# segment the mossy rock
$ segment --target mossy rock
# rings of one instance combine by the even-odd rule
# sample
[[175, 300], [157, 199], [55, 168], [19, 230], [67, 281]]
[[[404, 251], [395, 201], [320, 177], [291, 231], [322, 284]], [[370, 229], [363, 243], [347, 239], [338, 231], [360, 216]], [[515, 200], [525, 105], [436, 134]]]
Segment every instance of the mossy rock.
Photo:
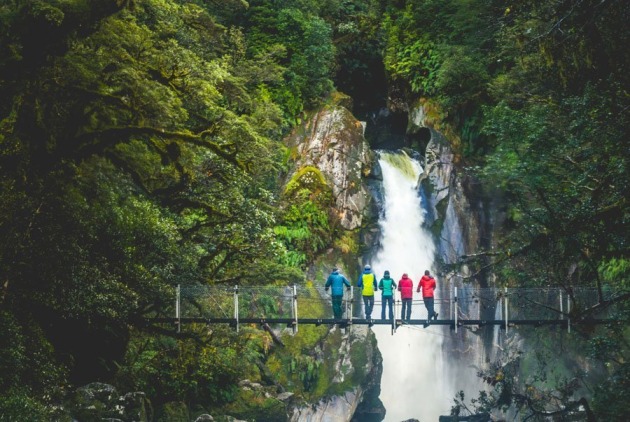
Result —
[[273, 397], [266, 397], [263, 390], [242, 390], [235, 401], [227, 405], [222, 409], [224, 413], [228, 414], [237, 418], [249, 421], [264, 422], [280, 422], [288, 420], [286, 405], [281, 401]]
[[353, 101], [352, 97], [346, 94], [341, 92], [336, 91], [331, 93], [329, 99], [328, 104], [332, 106], [340, 106], [345, 108], [352, 111], [353, 105]]
[[313, 192], [325, 192], [330, 189], [327, 185], [325, 178], [319, 169], [313, 166], [306, 166], [301, 168], [292, 176], [290, 181], [287, 184], [283, 195], [290, 196], [300, 189], [307, 189]]
[[114, 405], [119, 396], [115, 388], [108, 384], [96, 382], [78, 388], [68, 405], [71, 412], [78, 420], [99, 420], [109, 415], [108, 412]]

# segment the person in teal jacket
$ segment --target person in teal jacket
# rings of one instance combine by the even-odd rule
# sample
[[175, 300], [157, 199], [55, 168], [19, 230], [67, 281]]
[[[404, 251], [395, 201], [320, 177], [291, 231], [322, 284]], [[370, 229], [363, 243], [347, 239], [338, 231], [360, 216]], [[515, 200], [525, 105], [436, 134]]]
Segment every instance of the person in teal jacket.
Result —
[[343, 286], [345, 285], [347, 290], [350, 290], [350, 282], [346, 278], [346, 277], [339, 273], [338, 267], [334, 267], [326, 282], [325, 286], [325, 290], [328, 291], [330, 287], [332, 289], [331, 293], [333, 313], [335, 319], [341, 319], [342, 317]]
[[375, 274], [373, 273], [370, 265], [365, 265], [363, 272], [360, 274], [357, 285], [362, 291], [362, 296], [364, 304], [365, 316], [366, 320], [370, 320], [372, 312], [374, 305], [374, 295], [377, 288], [377, 282]]
[[388, 270], [385, 270], [383, 278], [379, 282], [378, 289], [382, 291], [382, 306], [381, 319], [385, 320], [386, 309], [389, 305], [389, 318], [391, 321], [394, 317], [393, 306], [394, 291], [397, 287]]

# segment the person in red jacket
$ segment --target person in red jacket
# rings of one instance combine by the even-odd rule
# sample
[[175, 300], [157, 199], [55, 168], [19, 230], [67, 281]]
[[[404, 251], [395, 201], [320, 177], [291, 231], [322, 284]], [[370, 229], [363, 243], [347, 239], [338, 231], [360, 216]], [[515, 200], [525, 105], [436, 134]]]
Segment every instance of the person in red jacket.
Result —
[[398, 289], [401, 293], [402, 306], [401, 315], [401, 319], [409, 321], [410, 320], [412, 303], [413, 293], [413, 281], [409, 278], [407, 273], [404, 273], [398, 284]]
[[434, 311], [434, 291], [436, 288], [436, 282], [434, 278], [430, 274], [429, 270], [426, 270], [424, 275], [420, 280], [417, 288], [417, 292], [420, 292], [422, 289], [422, 295], [424, 303], [428, 313], [427, 323], [425, 325], [432, 319], [436, 320], [438, 316], [438, 313]]

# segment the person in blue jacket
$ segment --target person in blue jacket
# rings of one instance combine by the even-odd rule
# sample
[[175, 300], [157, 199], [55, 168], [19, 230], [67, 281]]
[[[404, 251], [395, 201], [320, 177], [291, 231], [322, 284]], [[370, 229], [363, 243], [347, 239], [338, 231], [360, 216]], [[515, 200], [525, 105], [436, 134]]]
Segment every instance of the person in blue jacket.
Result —
[[335, 319], [341, 319], [342, 315], [343, 286], [345, 285], [348, 291], [350, 288], [350, 284], [344, 275], [340, 274], [338, 268], [334, 267], [326, 282], [325, 289], [327, 292], [329, 288], [333, 288], [331, 292], [333, 313]]
[[363, 272], [359, 276], [357, 286], [361, 289], [363, 301], [364, 302], [365, 318], [370, 321], [372, 312], [374, 305], [374, 295], [376, 290], [378, 289], [376, 277], [372, 270], [370, 265], [365, 265]]

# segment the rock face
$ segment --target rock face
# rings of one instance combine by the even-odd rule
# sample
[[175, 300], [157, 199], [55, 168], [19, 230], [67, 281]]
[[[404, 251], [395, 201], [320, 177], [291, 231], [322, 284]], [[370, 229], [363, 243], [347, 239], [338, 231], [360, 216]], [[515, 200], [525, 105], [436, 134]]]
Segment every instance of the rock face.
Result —
[[[464, 169], [455, 162], [455, 155], [451, 149], [449, 141], [428, 122], [422, 104], [410, 111], [414, 128], [423, 127], [429, 130], [431, 136], [425, 151], [424, 173], [420, 176], [421, 192], [427, 206], [427, 223], [431, 228], [437, 241], [439, 257], [443, 264], [455, 264], [465, 255], [492, 248], [493, 234], [498, 226], [501, 214], [497, 212], [497, 203], [499, 199], [484, 195], [475, 179], [465, 173]], [[487, 280], [482, 276], [477, 280], [481, 286], [487, 285]], [[460, 270], [466, 272], [466, 267]]]
[[316, 422], [326, 422], [349, 421], [353, 416], [358, 400], [356, 389], [348, 392], [341, 396], [334, 396], [327, 400], [323, 400], [316, 404], [294, 409], [291, 421]]
[[[380, 391], [380, 382], [382, 371], [382, 358], [377, 348], [373, 334], [366, 326], [353, 326], [342, 336], [339, 354], [341, 358], [335, 362], [334, 376], [330, 390], [344, 390], [344, 392], [326, 398], [314, 403], [302, 403], [294, 407], [290, 413], [290, 421], [311, 422], [370, 421], [381, 421], [386, 411], [378, 398]], [[342, 330], [336, 327], [331, 330]]]
[[362, 181], [362, 177], [368, 175], [372, 166], [373, 155], [363, 135], [364, 127], [340, 101], [319, 111], [302, 127], [291, 136], [288, 141], [289, 146], [294, 150], [295, 166], [296, 171], [306, 166], [312, 166], [318, 168], [324, 176], [327, 182], [331, 186], [342, 227], [348, 230], [352, 230], [361, 226], [366, 208], [370, 197]]
[[[436, 239], [438, 264], [445, 268], [449, 268], [450, 272], [443, 271], [439, 278], [444, 287], [443, 291], [448, 292], [451, 287], [462, 287], [464, 280], [460, 275], [469, 276], [472, 271], [465, 265], [461, 265], [462, 257], [492, 249], [495, 234], [501, 222], [501, 214], [498, 210], [500, 198], [487, 195], [480, 189], [480, 184], [459, 165], [448, 140], [434, 128], [421, 103], [416, 109], [410, 109], [410, 120], [415, 129], [424, 127], [429, 130], [431, 135], [425, 153], [424, 171], [420, 178], [421, 194], [427, 209], [427, 223]], [[482, 368], [492, 350], [492, 330], [484, 330], [482, 336], [462, 332], [458, 338], [451, 338], [445, 344], [448, 350], [467, 350], [469, 355], [460, 358]], [[492, 274], [483, 271], [465, 283], [478, 287], [486, 287], [492, 283]], [[479, 317], [483, 319], [494, 319], [495, 308], [487, 305]]]

